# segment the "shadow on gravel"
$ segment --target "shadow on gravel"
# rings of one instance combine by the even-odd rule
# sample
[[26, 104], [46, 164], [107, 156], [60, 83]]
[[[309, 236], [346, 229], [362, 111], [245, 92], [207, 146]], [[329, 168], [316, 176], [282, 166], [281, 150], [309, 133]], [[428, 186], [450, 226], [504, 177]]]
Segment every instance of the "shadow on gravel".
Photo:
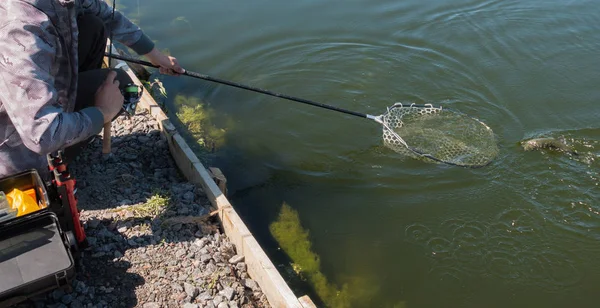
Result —
[[67, 290], [55, 290], [18, 306], [21, 307], [162, 307], [181, 306], [185, 303], [194, 303], [202, 307], [210, 301], [216, 307], [219, 302], [238, 303], [240, 307], [264, 307], [266, 301], [257, 284], [249, 279], [244, 261], [230, 261], [236, 255], [234, 246], [225, 239], [217, 217], [207, 215], [211, 205], [202, 189], [190, 183], [181, 175], [170, 154], [167, 142], [158, 129], [158, 124], [140, 114], [131, 119], [113, 123], [112, 154], [108, 156], [102, 154], [102, 141], [99, 137], [85, 147], [80, 155], [68, 167], [76, 181], [78, 206], [90, 247], [82, 251], [76, 265], [76, 278]]
[[[198, 233], [198, 227], [184, 227], [175, 225], [167, 231], [161, 228], [168, 217], [183, 216], [201, 216], [208, 213], [207, 208], [210, 203], [202, 191], [181, 176], [169, 153], [167, 142], [160, 134], [157, 124], [136, 116], [129, 123], [113, 126], [112, 153], [109, 157], [101, 154], [102, 141], [99, 137], [86, 146], [74, 162], [67, 166], [76, 180], [78, 207], [91, 246], [83, 251], [76, 265], [78, 274], [71, 287], [76, 294], [58, 290], [49, 293], [43, 298], [54, 302], [54, 306], [81, 307], [80, 304], [92, 303], [98, 307], [133, 307], [137, 305], [135, 289], [146, 281], [139, 275], [128, 271], [132, 265], [120, 259], [128, 249], [164, 242], [192, 241]], [[37, 298], [37, 302], [21, 303], [19, 307], [47, 306]], [[131, 231], [126, 235], [120, 235], [120, 231]], [[142, 131], [126, 134], [128, 130]], [[70, 294], [84, 297], [79, 300]]]

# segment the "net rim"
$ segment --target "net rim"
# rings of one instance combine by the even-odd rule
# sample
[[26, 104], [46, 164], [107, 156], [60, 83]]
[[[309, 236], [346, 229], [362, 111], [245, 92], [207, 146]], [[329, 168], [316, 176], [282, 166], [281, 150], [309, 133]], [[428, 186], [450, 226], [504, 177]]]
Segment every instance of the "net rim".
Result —
[[390, 113], [390, 111], [396, 108], [428, 108], [435, 109], [440, 111], [444, 110], [467, 117], [478, 122], [482, 125], [488, 130], [492, 130], [490, 127], [479, 119], [459, 111], [449, 108], [441, 106], [443, 105], [435, 106], [430, 103], [423, 104], [411, 103], [407, 105], [401, 102], [396, 102], [393, 106], [388, 106], [386, 112], [379, 117], [384, 117], [385, 115]]

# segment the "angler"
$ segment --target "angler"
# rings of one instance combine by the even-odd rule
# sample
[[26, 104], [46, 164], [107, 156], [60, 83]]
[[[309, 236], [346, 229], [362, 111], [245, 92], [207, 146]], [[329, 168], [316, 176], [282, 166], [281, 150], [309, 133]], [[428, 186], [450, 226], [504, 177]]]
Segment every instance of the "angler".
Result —
[[31, 168], [37, 169], [44, 179], [48, 176], [46, 155], [64, 148], [66, 161], [71, 161], [85, 144], [101, 131], [104, 124], [109, 123], [121, 113], [124, 101], [123, 88], [133, 82], [122, 69], [115, 72], [101, 68], [108, 35], [142, 55], [159, 67], [161, 73], [177, 75], [183, 71], [175, 58], [162, 54], [143, 31], [123, 15], [101, 0], [1, 0], [0, 5], [0, 39], [3, 43], [0, 47], [0, 178]]

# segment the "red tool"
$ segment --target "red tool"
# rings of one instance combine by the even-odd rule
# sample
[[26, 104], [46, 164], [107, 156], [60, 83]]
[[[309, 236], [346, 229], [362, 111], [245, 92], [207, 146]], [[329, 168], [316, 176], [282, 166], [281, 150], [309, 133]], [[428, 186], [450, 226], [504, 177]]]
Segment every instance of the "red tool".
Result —
[[75, 196], [75, 188], [76, 180], [69, 172], [66, 164], [63, 159], [61, 150], [56, 157], [48, 153], [47, 158], [50, 172], [52, 172], [53, 176], [52, 182], [56, 188], [62, 203], [62, 209], [66, 217], [71, 217], [71, 219], [67, 219], [63, 221], [66, 230], [72, 230], [75, 236], [76, 243], [79, 249], [87, 247], [86, 235], [82, 224], [79, 217], [79, 211], [77, 207], [77, 199]]

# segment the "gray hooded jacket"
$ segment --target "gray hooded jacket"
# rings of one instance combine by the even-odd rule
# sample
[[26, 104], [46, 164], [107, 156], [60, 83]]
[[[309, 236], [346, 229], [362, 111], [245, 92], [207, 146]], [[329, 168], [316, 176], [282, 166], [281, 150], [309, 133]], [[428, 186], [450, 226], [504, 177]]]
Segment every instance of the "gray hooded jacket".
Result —
[[90, 107], [78, 112], [73, 112], [76, 99], [78, 75], [78, 42], [77, 17], [85, 13], [94, 14], [102, 19], [115, 40], [127, 45], [140, 55], [148, 53], [154, 48], [154, 44], [139, 28], [116, 10], [112, 19], [112, 7], [102, 0], [0, 0], [0, 177], [35, 167], [42, 175], [47, 169], [46, 154], [51, 153], [82, 141], [100, 132], [103, 125], [103, 114], [95, 107]]

